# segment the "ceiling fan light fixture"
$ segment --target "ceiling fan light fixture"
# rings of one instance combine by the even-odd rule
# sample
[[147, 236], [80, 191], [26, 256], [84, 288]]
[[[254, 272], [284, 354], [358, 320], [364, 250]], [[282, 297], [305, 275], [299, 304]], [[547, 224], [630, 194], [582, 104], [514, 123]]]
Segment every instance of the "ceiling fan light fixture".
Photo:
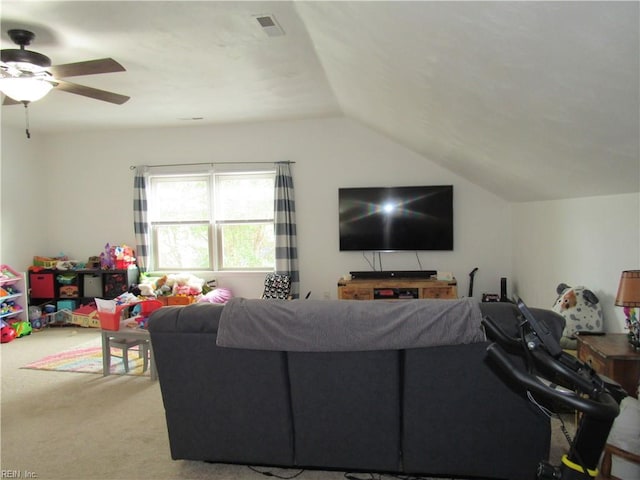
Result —
[[35, 34], [27, 30], [19, 29], [12, 29], [7, 32], [12, 41], [21, 48], [17, 49], [0, 49], [0, 91], [6, 95], [4, 105], [11, 105], [17, 103], [24, 103], [25, 107], [28, 103], [41, 99], [55, 86], [57, 90], [120, 105], [128, 101], [130, 97], [62, 80], [64, 77], [126, 71], [124, 67], [111, 58], [105, 58], [59, 65], [52, 67], [50, 58], [45, 55], [25, 49], [35, 39]]
[[33, 102], [41, 99], [54, 87], [51, 83], [43, 79], [34, 77], [21, 77], [13, 78], [9, 77], [0, 79], [0, 91], [14, 100], [20, 102]]
[[37, 52], [21, 49], [5, 49], [0, 52], [0, 57], [3, 62], [9, 64], [21, 64], [32, 65], [32, 68], [37, 68], [44, 69], [50, 67], [52, 62], [49, 57], [46, 56]]

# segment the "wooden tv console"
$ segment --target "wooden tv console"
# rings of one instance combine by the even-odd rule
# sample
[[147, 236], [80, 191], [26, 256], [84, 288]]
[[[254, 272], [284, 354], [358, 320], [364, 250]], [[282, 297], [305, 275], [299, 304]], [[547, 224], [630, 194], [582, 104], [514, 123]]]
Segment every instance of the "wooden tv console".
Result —
[[457, 280], [444, 281], [432, 279], [400, 278], [388, 279], [371, 279], [339, 280], [338, 285], [338, 299], [347, 300], [391, 300], [414, 299], [457, 299]]

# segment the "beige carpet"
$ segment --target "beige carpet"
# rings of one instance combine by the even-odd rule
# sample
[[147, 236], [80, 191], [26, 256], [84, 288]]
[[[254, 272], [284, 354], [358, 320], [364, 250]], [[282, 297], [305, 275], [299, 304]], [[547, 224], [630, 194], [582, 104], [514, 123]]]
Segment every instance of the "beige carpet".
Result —
[[[87, 374], [31, 370], [19, 368], [43, 357], [84, 343], [100, 336], [96, 330], [79, 328], [51, 328], [0, 346], [1, 378], [1, 445], [0, 460], [2, 471], [18, 472], [22, 478], [55, 479], [69, 479], [78, 480], [99, 479], [119, 480], [140, 479], [160, 480], [171, 479], [249, 480], [267, 478], [242, 466], [171, 460], [159, 384], [146, 377]], [[344, 478], [343, 472], [308, 471], [296, 478], [303, 480], [336, 480]], [[554, 448], [552, 458], [555, 462], [566, 449], [564, 439], [555, 432], [554, 437], [559, 447]], [[279, 474], [290, 475], [298, 470], [273, 470]]]

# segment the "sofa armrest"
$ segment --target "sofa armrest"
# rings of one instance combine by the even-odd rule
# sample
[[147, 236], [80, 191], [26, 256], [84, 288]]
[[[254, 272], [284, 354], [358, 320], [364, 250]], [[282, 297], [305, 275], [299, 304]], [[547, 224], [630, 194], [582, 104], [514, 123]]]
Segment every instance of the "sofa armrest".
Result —
[[220, 317], [224, 307], [223, 305], [208, 303], [196, 303], [185, 306], [177, 306], [163, 307], [154, 311], [149, 317], [148, 328], [151, 333], [208, 333], [217, 334]]
[[257, 351], [221, 348], [216, 345], [217, 329], [222, 306], [203, 303], [180, 307], [164, 307], [154, 311], [149, 320], [151, 340], [165, 412], [172, 458], [230, 463], [243, 463], [261, 465], [294, 465], [293, 432], [286, 356], [284, 352]]

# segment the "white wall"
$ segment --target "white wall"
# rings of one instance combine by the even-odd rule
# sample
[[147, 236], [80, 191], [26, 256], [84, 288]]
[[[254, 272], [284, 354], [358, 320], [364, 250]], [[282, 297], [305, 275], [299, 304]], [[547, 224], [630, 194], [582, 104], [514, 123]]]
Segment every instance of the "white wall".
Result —
[[529, 305], [547, 308], [551, 307], [556, 299], [556, 288], [559, 283], [565, 283], [571, 286], [583, 285], [593, 290], [602, 304], [605, 318], [605, 330], [612, 332], [624, 332], [625, 323], [622, 308], [613, 306], [622, 270], [640, 269], [640, 193], [632, 194], [516, 204], [513, 209], [514, 219], [514, 268], [517, 278], [515, 289]]
[[47, 162], [46, 156], [42, 154], [42, 146], [38, 138], [27, 139], [24, 130], [2, 129], [0, 167], [0, 264], [8, 264], [19, 271], [25, 271], [32, 261], [34, 255], [48, 247], [48, 240], [44, 225], [50, 213], [47, 209], [45, 189], [46, 177], [41, 174], [43, 165]]
[[[134, 244], [131, 213], [133, 173], [129, 165], [229, 161], [296, 161], [292, 168], [296, 190], [302, 294], [310, 290], [314, 298], [322, 298], [326, 292], [335, 299], [337, 278], [352, 270], [367, 270], [368, 264], [359, 253], [338, 252], [337, 188], [345, 186], [453, 184], [455, 201], [455, 247], [453, 252], [420, 252], [420, 260], [424, 269], [449, 270], [458, 278], [460, 296], [468, 294], [468, 272], [479, 266], [474, 288], [476, 298], [484, 292], [498, 292], [500, 277], [506, 276], [515, 290], [532, 306], [549, 307], [554, 302], [557, 283], [583, 284], [594, 290], [603, 303], [608, 330], [623, 331], [624, 319], [621, 309], [612, 306], [621, 270], [640, 268], [640, 194], [515, 204], [511, 205], [355, 122], [340, 118], [329, 119], [233, 126], [91, 132], [43, 135], [37, 133], [28, 141], [22, 130], [2, 129], [1, 190], [2, 208], [0, 261], [24, 271], [34, 255], [56, 255], [62, 251], [80, 260], [99, 253], [106, 242]], [[219, 285], [231, 287], [237, 295], [258, 296], [263, 275], [239, 274], [217, 274]], [[419, 269], [413, 253], [382, 254], [385, 269]]]
[[[349, 271], [369, 269], [360, 253], [338, 252], [338, 216], [337, 191], [338, 187], [447, 184], [454, 184], [454, 213], [455, 243], [453, 252], [420, 252], [420, 260], [424, 269], [452, 271], [459, 281], [459, 295], [468, 294], [468, 272], [478, 266], [473, 295], [479, 298], [482, 292], [499, 292], [499, 277], [512, 277], [511, 224], [509, 204], [433, 163], [357, 123], [343, 118], [230, 126], [88, 132], [43, 135], [37, 163], [38, 172], [16, 169], [15, 175], [36, 176], [44, 187], [35, 198], [42, 211], [29, 210], [22, 222], [39, 225], [39, 232], [47, 242], [35, 244], [17, 244], [5, 249], [7, 256], [27, 263], [34, 254], [53, 255], [63, 252], [79, 260], [99, 254], [105, 243], [134, 245], [132, 206], [133, 165], [205, 162], [296, 161], [292, 168], [296, 192], [298, 239], [302, 295], [311, 290], [313, 298], [336, 297], [338, 278]], [[218, 274], [220, 286], [230, 286], [236, 295], [256, 296], [261, 293], [263, 275]], [[383, 253], [384, 269], [419, 269], [414, 253]], [[21, 155], [22, 141], [10, 150], [12, 158]]]

